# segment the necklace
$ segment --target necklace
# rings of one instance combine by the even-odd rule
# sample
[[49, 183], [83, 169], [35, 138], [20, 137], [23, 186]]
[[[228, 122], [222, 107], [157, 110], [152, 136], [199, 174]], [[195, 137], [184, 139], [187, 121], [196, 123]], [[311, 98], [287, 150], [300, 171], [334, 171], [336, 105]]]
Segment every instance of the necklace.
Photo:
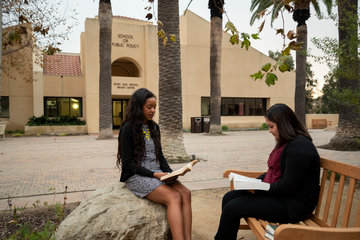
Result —
[[146, 139], [149, 140], [150, 140], [150, 131], [148, 128], [146, 132], [144, 128], [143, 127], [143, 132], [144, 134]]

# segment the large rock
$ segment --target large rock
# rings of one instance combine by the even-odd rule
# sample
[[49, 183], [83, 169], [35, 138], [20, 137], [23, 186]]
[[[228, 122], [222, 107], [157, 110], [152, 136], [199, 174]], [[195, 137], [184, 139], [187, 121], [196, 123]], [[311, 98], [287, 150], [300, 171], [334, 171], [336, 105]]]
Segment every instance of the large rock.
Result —
[[95, 239], [102, 239], [133, 240], [137, 239], [142, 240], [146, 239], [157, 240], [171, 239], [171, 235], [166, 215], [166, 207], [160, 204], [154, 203], [146, 199], [141, 199], [137, 197], [127, 189], [123, 183], [117, 183], [117, 184], [98, 190], [92, 194], [89, 198], [82, 202], [60, 225], [55, 235], [57, 240], [68, 239], [82, 239], [86, 240]]

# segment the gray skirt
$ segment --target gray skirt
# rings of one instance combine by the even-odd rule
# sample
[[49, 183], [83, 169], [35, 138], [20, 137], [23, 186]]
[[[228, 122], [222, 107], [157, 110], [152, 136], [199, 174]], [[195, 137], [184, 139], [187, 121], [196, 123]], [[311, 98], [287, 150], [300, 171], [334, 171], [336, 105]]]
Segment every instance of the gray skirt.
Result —
[[[170, 185], [176, 182], [176, 180], [165, 182], [163, 182], [156, 178], [152, 178], [143, 176], [136, 174], [135, 174], [126, 181], [125, 184], [128, 189], [137, 196], [141, 198], [143, 198], [160, 186], [166, 184], [166, 185]], [[144, 159], [140, 165], [152, 171], [157, 172], [163, 172], [160, 168], [159, 163], [154, 159], [155, 160]]]

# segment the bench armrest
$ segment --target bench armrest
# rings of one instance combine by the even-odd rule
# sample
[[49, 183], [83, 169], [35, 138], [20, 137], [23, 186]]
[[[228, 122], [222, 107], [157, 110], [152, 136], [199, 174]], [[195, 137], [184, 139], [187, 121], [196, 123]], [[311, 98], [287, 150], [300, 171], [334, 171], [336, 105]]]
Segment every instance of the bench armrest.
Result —
[[360, 227], [352, 228], [341, 228], [319, 227], [314, 227], [292, 224], [281, 224], [276, 230], [274, 236], [274, 240], [286, 240], [290, 239], [295, 240], [318, 240], [322, 239], [331, 240], [339, 240], [337, 239], [346, 240], [351, 240], [360, 239]]
[[244, 176], [249, 177], [255, 178], [266, 172], [266, 171], [257, 172], [255, 171], [244, 171], [228, 169], [229, 170], [227, 170], [223, 173], [223, 177], [225, 178], [229, 178], [228, 177], [230, 173], [234, 173], [239, 174]]

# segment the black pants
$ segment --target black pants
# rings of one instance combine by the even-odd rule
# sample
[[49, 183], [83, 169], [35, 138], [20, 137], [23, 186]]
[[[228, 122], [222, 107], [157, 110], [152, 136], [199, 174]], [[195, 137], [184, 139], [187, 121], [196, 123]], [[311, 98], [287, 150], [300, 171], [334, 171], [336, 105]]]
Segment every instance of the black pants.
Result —
[[215, 237], [216, 240], [236, 240], [238, 229], [239, 229], [240, 219], [244, 217], [251, 217], [260, 218], [272, 222], [284, 223], [289, 221], [289, 217], [287, 212], [286, 205], [283, 199], [275, 196], [270, 195], [266, 192], [258, 191], [254, 194], [244, 190], [234, 190], [225, 194], [222, 201], [222, 213], [217, 233]]

